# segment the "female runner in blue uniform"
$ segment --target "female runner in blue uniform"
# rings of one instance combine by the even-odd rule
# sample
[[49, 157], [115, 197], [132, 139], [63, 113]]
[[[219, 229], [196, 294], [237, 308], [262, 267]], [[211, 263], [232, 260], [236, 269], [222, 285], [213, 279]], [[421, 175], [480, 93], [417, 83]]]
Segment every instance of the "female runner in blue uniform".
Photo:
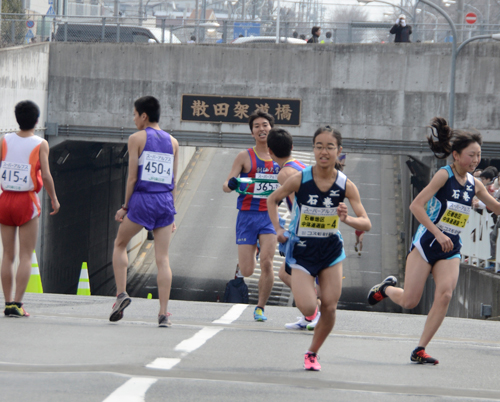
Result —
[[[342, 149], [340, 133], [329, 126], [321, 127], [315, 132], [313, 140], [316, 165], [305, 169], [291, 177], [268, 198], [268, 212], [278, 236], [278, 242], [286, 243], [286, 262], [292, 268], [291, 287], [297, 306], [304, 316], [313, 318], [317, 305], [314, 281], [317, 275], [321, 291], [321, 316], [316, 326], [311, 345], [305, 355], [304, 369], [318, 371], [322, 368], [318, 362], [317, 352], [333, 328], [335, 321], [337, 304], [340, 297], [342, 285], [342, 261], [345, 257], [342, 236], [338, 230], [339, 220], [356, 229], [367, 231], [371, 229], [371, 223], [363, 206], [356, 186], [340, 171], [336, 169], [336, 160]], [[295, 192], [291, 223], [286, 238], [284, 229], [280, 227], [278, 212], [278, 203]], [[348, 216], [344, 198], [348, 198], [356, 217]]]
[[452, 130], [444, 118], [434, 118], [431, 122], [432, 136], [427, 137], [431, 149], [438, 158], [443, 159], [453, 155], [453, 163], [438, 170], [429, 184], [419, 193], [410, 206], [410, 210], [421, 224], [416, 232], [407, 258], [404, 289], [396, 288], [397, 281], [395, 277], [390, 276], [370, 290], [368, 297], [369, 304], [373, 305], [387, 297], [404, 308], [409, 309], [416, 307], [421, 298], [427, 278], [432, 271], [436, 288], [433, 305], [428, 315], [418, 346], [411, 354], [411, 361], [420, 364], [438, 364], [438, 360], [433, 358], [425, 352], [425, 348], [439, 328], [444, 319], [459, 276], [460, 254], [461, 245], [460, 234], [467, 222], [471, 207], [472, 200], [475, 195], [497, 214], [500, 214], [500, 204], [488, 193], [483, 184], [469, 173], [474, 171], [481, 159], [481, 149], [482, 139], [480, 133], [474, 133]]

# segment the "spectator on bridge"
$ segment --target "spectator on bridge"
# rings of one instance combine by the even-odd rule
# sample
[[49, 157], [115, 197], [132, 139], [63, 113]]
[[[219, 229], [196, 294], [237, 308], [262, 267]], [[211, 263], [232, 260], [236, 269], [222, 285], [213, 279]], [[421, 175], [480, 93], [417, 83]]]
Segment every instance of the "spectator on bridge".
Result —
[[191, 35], [190, 40], [187, 41], [188, 44], [195, 44], [196, 42], [196, 37], [195, 35]]
[[327, 31], [325, 35], [325, 39], [320, 42], [322, 43], [333, 43], [332, 37], [332, 33], [331, 31]]
[[293, 31], [292, 36], [294, 38], [298, 38], [299, 35], [297, 31]]
[[307, 42], [308, 43], [319, 43], [319, 38], [321, 34], [321, 28], [318, 26], [313, 26], [311, 32], [312, 36], [311, 37]]
[[[35, 134], [35, 127], [38, 122], [40, 111], [37, 105], [31, 101], [21, 101], [15, 107], [15, 116], [21, 130], [5, 134], [0, 142], [1, 170], [0, 174], [1, 180], [0, 211], [0, 222], [3, 251], [3, 255], [1, 267], [1, 279], [5, 302], [4, 316], [10, 317], [29, 317], [29, 313], [24, 310], [22, 300], [31, 275], [32, 259], [37, 240], [39, 220], [41, 206], [38, 194], [44, 185], [51, 200], [53, 210], [49, 215], [56, 215], [60, 208], [49, 166], [49, 146], [47, 141]], [[14, 281], [13, 266], [16, 255], [16, 240], [19, 236], [19, 264], [15, 278], [15, 291], [14, 298], [12, 293]]]
[[[245, 277], [251, 276], [256, 268], [257, 243], [260, 242], [260, 266], [261, 272], [258, 285], [259, 291], [257, 305], [254, 311], [254, 320], [262, 322], [268, 319], [264, 314], [264, 309], [271, 294], [274, 282], [273, 259], [277, 244], [277, 236], [267, 212], [265, 188], [259, 183], [250, 185], [246, 191], [251, 194], [240, 194], [237, 201], [238, 215], [236, 225], [236, 243], [238, 247], [238, 258], [241, 274]], [[242, 191], [246, 186], [239, 183], [237, 177], [243, 178], [276, 180], [280, 169], [278, 164], [272, 160], [268, 150], [267, 139], [269, 132], [274, 125], [274, 117], [259, 109], [249, 116], [249, 127], [253, 138], [255, 142], [255, 146], [239, 153], [234, 161], [227, 179], [223, 185], [223, 192], [230, 193], [239, 187]], [[273, 183], [265, 183], [268, 189], [273, 189], [278, 185]]]
[[126, 291], [128, 261], [127, 246], [132, 238], [144, 228], [153, 231], [155, 244], [155, 258], [158, 271], [157, 280], [160, 307], [158, 317], [158, 324], [161, 328], [171, 325], [167, 308], [171, 290], [172, 276], [168, 254], [171, 235], [175, 228], [174, 217], [176, 213], [174, 204], [179, 146], [177, 140], [161, 129], [159, 125], [160, 113], [160, 105], [157, 99], [151, 96], [144, 96], [134, 101], [134, 123], [139, 131], [131, 135], [128, 140], [129, 161], [127, 182], [124, 203], [115, 215], [115, 220], [120, 223], [114, 246], [112, 262], [117, 291], [117, 298], [109, 318], [113, 322], [123, 319], [123, 311], [132, 302]]
[[299, 38], [303, 40], [306, 40], [306, 35], [305, 34], [301, 34]]
[[[269, 196], [267, 203], [270, 218], [277, 233], [279, 242], [285, 245], [285, 253], [286, 263], [291, 267], [291, 289], [297, 306], [304, 315], [312, 321], [318, 313], [314, 283], [317, 276], [321, 291], [321, 315], [315, 328], [311, 343], [304, 357], [304, 366], [306, 370], [319, 371], [321, 367], [318, 361], [317, 353], [333, 329], [335, 322], [337, 305], [341, 294], [343, 261], [346, 257], [342, 237], [338, 229], [341, 222], [358, 230], [367, 231], [371, 229], [371, 222], [361, 202], [357, 186], [337, 169], [338, 163], [337, 159], [342, 150], [342, 135], [330, 126], [324, 126], [317, 129], [313, 137], [313, 149], [316, 164], [295, 174]], [[287, 232], [280, 226], [278, 210], [279, 202], [293, 194], [295, 199], [292, 209], [292, 218]], [[349, 216], [345, 199], [348, 199], [354, 214]]]
[[480, 180], [474, 178], [471, 174], [480, 162], [482, 138], [479, 133], [452, 130], [445, 119], [436, 117], [431, 122], [432, 135], [427, 138], [432, 152], [441, 160], [453, 155], [453, 163], [438, 170], [430, 182], [416, 197], [411, 204], [410, 209], [420, 225], [415, 235], [407, 258], [404, 288], [396, 288], [397, 280], [394, 276], [389, 276], [381, 283], [371, 288], [368, 297], [368, 303], [373, 306], [387, 297], [405, 309], [411, 309], [417, 306], [421, 299], [428, 276], [432, 272], [435, 285], [434, 301], [430, 310], [417, 347], [411, 354], [411, 361], [420, 364], [439, 364], [438, 360], [427, 354], [425, 349], [439, 328], [446, 315], [452, 295], [457, 283], [459, 274], [461, 245], [460, 234], [463, 230], [470, 214], [472, 199], [475, 194], [490, 209], [500, 214], [500, 203], [490, 195]]
[[410, 37], [412, 30], [411, 26], [406, 24], [406, 17], [402, 13], [396, 21], [395, 25], [391, 28], [390, 33], [395, 34], [395, 38], [394, 42], [398, 43], [399, 42], [411, 42]]

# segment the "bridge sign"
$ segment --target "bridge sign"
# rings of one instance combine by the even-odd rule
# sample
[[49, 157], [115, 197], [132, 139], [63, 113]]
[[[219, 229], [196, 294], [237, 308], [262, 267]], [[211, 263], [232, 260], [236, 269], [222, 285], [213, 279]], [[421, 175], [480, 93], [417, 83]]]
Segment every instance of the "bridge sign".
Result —
[[467, 14], [466, 13], [465, 21], [469, 24], [475, 24], [477, 20], [477, 15], [475, 13], [471, 12]]

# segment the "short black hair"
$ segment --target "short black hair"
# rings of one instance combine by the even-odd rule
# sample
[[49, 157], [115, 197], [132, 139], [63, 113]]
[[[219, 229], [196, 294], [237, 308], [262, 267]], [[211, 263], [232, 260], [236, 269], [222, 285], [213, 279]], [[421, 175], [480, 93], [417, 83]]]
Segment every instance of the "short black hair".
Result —
[[153, 123], [158, 123], [160, 118], [161, 109], [159, 101], [155, 98], [151, 96], [145, 96], [138, 99], [134, 102], [134, 106], [138, 114], [141, 115], [145, 112], [148, 117], [150, 122]]
[[287, 130], [280, 128], [273, 128], [269, 133], [267, 139], [267, 144], [269, 149], [279, 158], [283, 158], [288, 157], [291, 155], [293, 144], [293, 139], [291, 135]]
[[312, 35], [315, 36], [317, 32], [321, 29], [320, 26], [313, 26], [311, 32]]
[[329, 38], [328, 39], [332, 37], [332, 32], [331, 31], [327, 31], [325, 36], [327, 37], [325, 38]]
[[272, 129], [274, 126], [274, 117], [268, 113], [260, 109], [258, 109], [250, 115], [248, 123], [249, 123], [250, 130], [252, 133], [253, 127], [253, 123], [255, 119], [260, 118], [265, 118], [269, 123]]
[[487, 179], [492, 180], [497, 176], [493, 170], [491, 169], [486, 168], [482, 173], [481, 171], [480, 178], [484, 178]]
[[30, 130], [34, 128], [38, 120], [40, 115], [40, 111], [37, 105], [33, 102], [29, 100], [25, 100], [20, 102], [16, 104], [15, 109], [15, 116], [21, 130]]

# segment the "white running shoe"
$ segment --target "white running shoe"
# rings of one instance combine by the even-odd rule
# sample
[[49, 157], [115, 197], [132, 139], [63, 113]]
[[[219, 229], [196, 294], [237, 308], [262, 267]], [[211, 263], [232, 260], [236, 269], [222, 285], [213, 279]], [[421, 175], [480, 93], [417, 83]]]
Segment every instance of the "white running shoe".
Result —
[[322, 313], [318, 312], [314, 320], [313, 321], [308, 323], [306, 327], [307, 329], [311, 331], [315, 329], [315, 325], [316, 326], [321, 315], [321, 314]]
[[298, 319], [298, 321], [293, 323], [289, 323], [285, 324], [285, 328], [287, 329], [291, 329], [300, 330], [306, 329], [307, 325], [311, 323], [311, 322], [306, 320], [304, 316], [300, 316], [302, 317], [297, 317]]

